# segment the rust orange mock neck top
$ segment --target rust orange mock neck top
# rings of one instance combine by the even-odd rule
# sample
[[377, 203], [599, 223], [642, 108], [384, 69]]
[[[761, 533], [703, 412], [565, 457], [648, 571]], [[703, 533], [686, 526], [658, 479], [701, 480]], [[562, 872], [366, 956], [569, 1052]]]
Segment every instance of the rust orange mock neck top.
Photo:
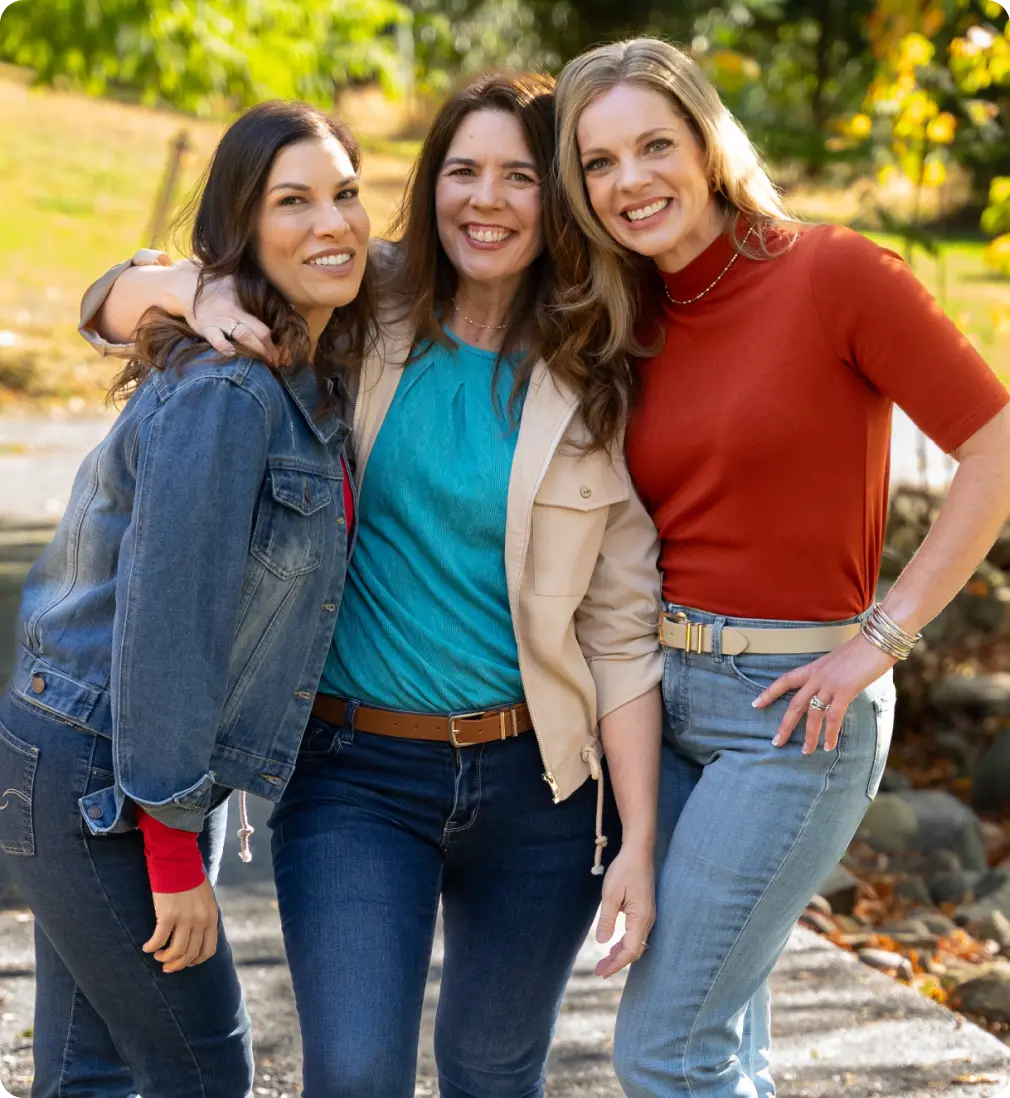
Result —
[[[740, 256], [714, 288], [692, 304], [664, 308], [665, 346], [655, 358], [640, 363], [642, 389], [626, 435], [628, 468], [659, 530], [665, 600], [729, 616], [822, 622], [851, 618], [870, 606], [878, 577], [886, 521], [892, 404], [897, 404], [946, 452], [954, 451], [1010, 400], [1002, 384], [899, 257], [847, 228], [819, 226], [803, 230], [790, 249], [765, 262]], [[735, 253], [730, 235], [723, 235], [683, 270], [662, 276], [670, 296], [683, 302], [709, 287]]]

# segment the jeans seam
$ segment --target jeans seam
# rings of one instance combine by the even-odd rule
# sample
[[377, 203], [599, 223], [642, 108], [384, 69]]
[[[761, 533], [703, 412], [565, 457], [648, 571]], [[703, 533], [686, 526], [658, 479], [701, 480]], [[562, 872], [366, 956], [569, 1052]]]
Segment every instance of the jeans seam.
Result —
[[[164, 994], [157, 981], [145, 966], [145, 970], [153, 982], [154, 988], [174, 1022], [183, 1045], [190, 1056], [200, 1082], [200, 1098], [206, 1098], [206, 1089], [204, 1085], [203, 1071], [176, 1013]], [[89, 840], [84, 840], [87, 857], [98, 886], [111, 914], [120, 928], [131, 948], [136, 952], [137, 948], [123, 923], [110, 898], [93, 859]], [[140, 950], [142, 956], [146, 961], [147, 955]]]
[[688, 1069], [688, 1060], [691, 1048], [700, 1020], [718, 982], [730, 961], [758, 907], [765, 898], [777, 878], [783, 864], [795, 849], [809, 822], [812, 814], [826, 792], [829, 778], [840, 761], [840, 752], [836, 751], [834, 759], [825, 773], [820, 792], [812, 801], [801, 825], [797, 830], [792, 843], [782, 858], [777, 869], [754, 904], [717, 971], [699, 1008], [685, 1044], [681, 1065], [682, 1072], [692, 1098], [696, 1096]]
[[71, 1008], [67, 1031], [61, 1063], [60, 1076], [57, 1086], [57, 1098], [62, 1098], [64, 1091], [64, 1086], [70, 1054], [70, 1047], [76, 1015], [77, 996], [79, 992], [78, 982], [74, 981], [74, 990], [71, 1001]]
[[456, 836], [468, 830], [476, 821], [481, 804], [482, 792], [482, 764], [484, 757], [485, 747], [481, 746], [477, 759], [477, 787], [476, 806], [472, 812], [469, 820], [464, 824], [457, 827], [448, 827], [445, 833], [446, 836]]

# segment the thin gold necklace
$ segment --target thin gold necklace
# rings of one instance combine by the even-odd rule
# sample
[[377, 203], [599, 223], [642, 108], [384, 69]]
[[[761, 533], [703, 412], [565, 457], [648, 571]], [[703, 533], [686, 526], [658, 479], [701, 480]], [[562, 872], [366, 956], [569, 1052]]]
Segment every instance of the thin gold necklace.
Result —
[[[664, 281], [664, 291], [668, 300], [674, 305], [683, 306], [696, 302], [709, 293], [725, 276], [740, 256], [741, 251], [734, 251], [733, 255], [726, 265], [709, 286], [693, 297], [685, 300], [674, 299]], [[741, 249], [747, 242], [754, 230], [754, 226], [751, 226], [740, 245]]]
[[464, 314], [454, 298], [453, 306], [458, 315], [467, 323], [484, 330], [495, 331], [503, 331], [508, 327], [508, 323], [497, 325], [487, 325], [473, 320]]

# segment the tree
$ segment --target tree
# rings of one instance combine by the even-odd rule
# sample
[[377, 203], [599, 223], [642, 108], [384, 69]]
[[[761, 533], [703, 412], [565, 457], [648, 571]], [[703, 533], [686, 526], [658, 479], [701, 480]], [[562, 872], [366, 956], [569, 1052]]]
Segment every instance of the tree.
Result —
[[32, 0], [11, 6], [0, 23], [0, 59], [33, 68], [40, 83], [63, 81], [96, 95], [115, 88], [137, 93], [144, 102], [165, 104], [200, 112], [244, 106], [265, 98], [295, 96], [328, 105], [336, 89], [354, 78], [395, 79], [399, 62], [391, 29], [410, 14], [400, 0]]

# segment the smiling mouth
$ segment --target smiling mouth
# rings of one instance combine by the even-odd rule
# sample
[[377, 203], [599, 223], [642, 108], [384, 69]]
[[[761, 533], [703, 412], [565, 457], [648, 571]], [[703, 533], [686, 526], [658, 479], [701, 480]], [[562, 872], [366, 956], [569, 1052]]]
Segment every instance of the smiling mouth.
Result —
[[516, 231], [508, 228], [497, 226], [480, 226], [467, 224], [462, 227], [468, 238], [477, 243], [501, 243], [516, 235]]
[[625, 219], [633, 223], [642, 221], [664, 210], [670, 205], [672, 200], [668, 198], [656, 200], [644, 206], [634, 209], [625, 210], [621, 212], [621, 216]]
[[319, 256], [309, 260], [305, 261], [306, 265], [317, 267], [338, 267], [343, 266], [352, 262], [354, 257], [354, 252], [347, 251]]

